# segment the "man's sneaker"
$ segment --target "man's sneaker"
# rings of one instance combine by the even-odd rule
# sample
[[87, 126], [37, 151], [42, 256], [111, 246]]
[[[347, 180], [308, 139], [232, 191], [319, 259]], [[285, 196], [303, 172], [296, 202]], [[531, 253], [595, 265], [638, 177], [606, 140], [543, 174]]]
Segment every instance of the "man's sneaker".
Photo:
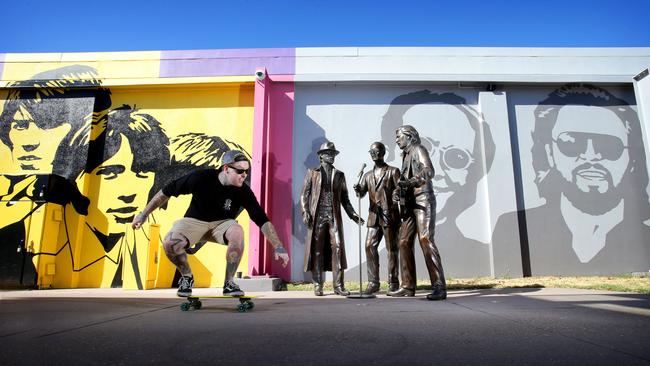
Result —
[[228, 281], [224, 284], [223, 290], [223, 294], [224, 296], [228, 296], [241, 297], [246, 295], [244, 293], [236, 283], [232, 281]]
[[178, 287], [177, 296], [182, 297], [187, 297], [191, 296], [193, 283], [194, 283], [193, 276], [181, 276], [181, 277], [178, 282]]

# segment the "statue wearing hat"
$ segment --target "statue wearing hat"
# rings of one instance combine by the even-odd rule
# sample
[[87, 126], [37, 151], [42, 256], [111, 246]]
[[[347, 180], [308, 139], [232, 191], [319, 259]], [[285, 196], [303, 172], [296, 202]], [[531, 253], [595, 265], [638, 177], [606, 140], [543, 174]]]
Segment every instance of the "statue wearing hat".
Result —
[[321, 162], [320, 166], [313, 169], [309, 169], [305, 178], [301, 195], [301, 209], [303, 220], [308, 229], [306, 238], [304, 268], [305, 272], [311, 271], [315, 296], [323, 296], [324, 271], [332, 271], [334, 292], [339, 295], [344, 296], [349, 294], [344, 285], [344, 271], [347, 267], [341, 210], [341, 205], [349, 218], [359, 224], [363, 224], [364, 220], [355, 212], [349, 198], [344, 173], [336, 169], [333, 165], [335, 157], [339, 153], [332, 142], [323, 143], [317, 153]]

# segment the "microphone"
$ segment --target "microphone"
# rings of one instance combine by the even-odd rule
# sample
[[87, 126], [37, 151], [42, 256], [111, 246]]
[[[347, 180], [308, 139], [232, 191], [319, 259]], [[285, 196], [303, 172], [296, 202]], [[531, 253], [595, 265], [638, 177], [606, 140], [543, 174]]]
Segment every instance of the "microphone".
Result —
[[360, 171], [358, 175], [358, 180], [357, 184], [360, 184], [363, 177], [364, 170], [366, 166], [366, 163], [363, 163]]
[[363, 163], [360, 171], [358, 175], [360, 178], [363, 174], [364, 170], [366, 166], [366, 163]]

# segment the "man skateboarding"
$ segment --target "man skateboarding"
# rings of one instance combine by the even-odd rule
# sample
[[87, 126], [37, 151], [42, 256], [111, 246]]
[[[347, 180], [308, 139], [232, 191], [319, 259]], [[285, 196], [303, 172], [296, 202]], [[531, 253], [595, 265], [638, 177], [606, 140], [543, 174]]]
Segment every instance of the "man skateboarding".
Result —
[[181, 297], [191, 296], [194, 280], [187, 256], [186, 250], [192, 244], [205, 240], [227, 245], [225, 278], [222, 295], [231, 296], [244, 296], [244, 293], [233, 280], [234, 275], [243, 255], [244, 247], [244, 231], [235, 219], [244, 208], [250, 217], [260, 228], [275, 250], [275, 260], [282, 260], [282, 265], [286, 267], [289, 260], [288, 253], [280, 240], [274, 227], [261, 207], [249, 186], [244, 182], [251, 166], [250, 162], [244, 153], [238, 150], [229, 150], [223, 155], [220, 168], [199, 170], [171, 182], [155, 195], [142, 212], [135, 216], [131, 226], [136, 229], [144, 223], [151, 212], [162, 205], [172, 196], [191, 194], [192, 198], [190, 205], [184, 217], [176, 221], [163, 240], [163, 247], [168, 258], [175, 264], [181, 275], [177, 295]]

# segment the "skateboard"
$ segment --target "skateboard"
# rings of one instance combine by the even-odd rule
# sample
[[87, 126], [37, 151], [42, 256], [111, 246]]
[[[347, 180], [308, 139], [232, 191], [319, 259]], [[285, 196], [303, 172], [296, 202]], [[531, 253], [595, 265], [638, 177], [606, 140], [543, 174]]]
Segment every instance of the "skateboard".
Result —
[[246, 312], [254, 308], [254, 303], [250, 300], [257, 297], [255, 296], [244, 296], [240, 297], [232, 296], [190, 296], [185, 298], [187, 301], [181, 304], [180, 307], [181, 311], [187, 311], [191, 309], [199, 310], [202, 306], [202, 301], [201, 303], [200, 298], [209, 298], [218, 299], [232, 298], [239, 299], [239, 303], [236, 308], [238, 312]]

